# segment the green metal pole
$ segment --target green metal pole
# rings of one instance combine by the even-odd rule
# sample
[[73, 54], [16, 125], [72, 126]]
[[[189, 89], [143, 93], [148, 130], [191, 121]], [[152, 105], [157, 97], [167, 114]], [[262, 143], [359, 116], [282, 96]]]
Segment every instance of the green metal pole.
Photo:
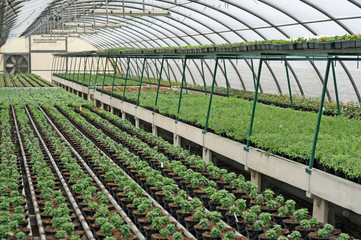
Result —
[[147, 63], [146, 56], [144, 59], [141, 75], [139, 87], [137, 100], [136, 107], [140, 106], [139, 105], [140, 100], [140, 96], [142, 84], [143, 79], [144, 75], [145, 66]]
[[100, 57], [98, 57], [97, 66], [97, 68], [95, 76], [95, 80], [94, 89], [96, 88], [98, 75], [100, 62]]
[[292, 92], [291, 87], [290, 81], [288, 68], [288, 64], [286, 60], [285, 59], [285, 63], [286, 73], [288, 85], [290, 98], [291, 106], [292, 109], [294, 109], [293, 100]]
[[80, 72], [81, 64], [81, 59], [82, 59], [80, 56], [79, 66], [78, 70], [78, 74], [76, 82], [78, 83], [79, 81]]
[[208, 108], [206, 121], [204, 129], [202, 132], [204, 135], [207, 131], [208, 125], [210, 115], [212, 99], [213, 97], [214, 87], [216, 78], [218, 63], [218, 58], [216, 58], [215, 68], [214, 71], [212, 84], [210, 96], [209, 104]]
[[136, 74], [137, 74], [138, 81], [140, 81], [140, 70], [139, 65], [137, 60], [139, 59], [135, 59], [136, 64], [137, 68], [136, 70], [137, 70]]
[[[184, 72], [184, 84], [185, 84], [185, 88], [186, 88], [186, 94], [188, 94], [187, 81], [186, 81], [186, 75], [185, 75], [185, 72]], [[184, 60], [185, 61], [185, 60]], [[185, 71], [185, 70], [184, 71]]]
[[83, 77], [82, 85], [84, 85], [85, 80], [86, 72], [87, 65], [88, 57], [86, 57], [85, 60], [84, 68]]
[[93, 60], [93, 56], [90, 58], [92, 59], [91, 64], [90, 71], [89, 75], [90, 74], [88, 86], [89, 87], [91, 82], [92, 76], [93, 62], [94, 58]]
[[74, 81], [75, 77], [76, 70], [77, 58], [78, 57], [75, 57], [75, 62], [74, 66], [73, 75], [72, 81]]
[[114, 86], [116, 74], [117, 66], [118, 59], [117, 57], [114, 65], [114, 73], [113, 77], [112, 86], [111, 98], [112, 98], [114, 89]]
[[320, 126], [323, 111], [323, 107], [325, 95], [326, 92], [329, 75], [330, 66], [332, 61], [332, 60], [328, 59], [327, 62], [325, 77], [323, 85], [323, 87], [320, 104], [317, 121], [314, 139], [312, 149], [309, 165], [309, 167], [305, 169], [308, 174], [311, 174], [314, 163], [315, 154]]
[[167, 62], [167, 69], [168, 73], [169, 83], [170, 84], [169, 86], [171, 89], [172, 86], [170, 74], [170, 67], [168, 59]]
[[201, 63], [202, 77], [203, 82], [204, 86], [204, 90], [206, 96], [207, 94], [206, 83], [205, 79], [204, 68], [204, 61], [202, 58]]
[[335, 67], [335, 63], [333, 61], [332, 64], [332, 70], [333, 74], [334, 86], [335, 90], [336, 100], [338, 115], [341, 115], [341, 111], [339, 101], [338, 89], [336, 77]]
[[226, 82], [227, 88], [227, 97], [229, 97], [230, 93], [229, 87], [230, 89], [230, 87], [228, 79], [226, 66], [225, 59], [223, 59], [224, 67], [224, 74]]
[[186, 64], [186, 60], [187, 60], [185, 57], [183, 64], [182, 80], [181, 85], [179, 100], [177, 114], [176, 121], [175, 121], [177, 124], [179, 117], [180, 116], [178, 116], [180, 112], [181, 102], [183, 89], [183, 85], [185, 80], [185, 76]]
[[101, 93], [102, 95], [104, 90], [104, 86], [106, 75], [107, 67], [108, 57], [106, 57], [105, 60], [105, 64], [103, 78], [102, 89], [102, 93]]
[[67, 76], [67, 78], [70, 78], [72, 66], [73, 61], [73, 57], [71, 57], [70, 60], [70, 64]]
[[130, 63], [130, 58], [128, 58], [127, 65], [126, 75], [125, 80], [124, 89], [123, 91], [122, 102], [124, 101], [125, 95], [127, 85], [128, 75], [129, 77]]
[[146, 71], [148, 79], [148, 83], [151, 84], [151, 82], [149, 72], [149, 65], [147, 62], [146, 67]]
[[244, 150], [248, 152], [249, 150], [250, 142], [250, 138], [252, 134], [252, 132], [254, 121], [256, 106], [258, 99], [258, 90], [261, 76], [261, 72], [262, 68], [263, 59], [260, 59], [259, 67], [258, 72], [257, 80], [255, 90], [255, 94], [253, 106], [251, 118], [249, 132], [247, 142], [247, 146], [244, 147]]
[[157, 105], [159, 93], [160, 87], [161, 78], [164, 64], [164, 58], [162, 58], [160, 72], [159, 70], [158, 86], [156, 95], [155, 104], [153, 112], [154, 115], [154, 113]]
[[68, 54], [66, 57], [66, 69], [65, 67], [66, 72], [65, 72], [67, 75], [68, 71]]
[[251, 59], [251, 68], [253, 77], [254, 87], [256, 90], [256, 78], [254, 68], [253, 59]]

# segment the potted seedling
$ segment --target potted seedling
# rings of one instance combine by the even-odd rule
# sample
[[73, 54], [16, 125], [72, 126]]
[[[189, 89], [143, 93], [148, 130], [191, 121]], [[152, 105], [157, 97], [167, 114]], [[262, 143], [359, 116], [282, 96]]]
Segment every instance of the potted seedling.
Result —
[[302, 238], [306, 238], [307, 234], [311, 232], [314, 232], [318, 230], [318, 227], [319, 223], [316, 218], [311, 218], [313, 219], [305, 219], [301, 221], [300, 222], [300, 226], [296, 226], [295, 230], [299, 231], [301, 233], [302, 237]]
[[196, 235], [197, 239], [201, 239], [204, 237], [201, 235], [205, 232], [210, 230], [210, 224], [208, 219], [207, 218], [203, 218], [198, 222], [200, 223], [196, 224], [194, 228], [195, 228]]
[[320, 239], [325, 240], [330, 239], [335, 236], [332, 234], [334, 230], [334, 227], [330, 224], [325, 224], [322, 229], [320, 229], [316, 232], [312, 232], [307, 235], [311, 240], [318, 240]]
[[246, 230], [246, 224], [251, 224], [255, 221], [257, 217], [257, 213], [251, 209], [244, 211], [242, 215], [243, 219], [237, 222], [237, 230], [243, 235], [245, 235], [247, 233]]
[[212, 227], [210, 231], [207, 231], [202, 234], [204, 240], [220, 240], [221, 238], [221, 230], [216, 227]]
[[237, 221], [241, 221], [243, 219], [242, 216], [243, 211], [245, 211], [246, 207], [246, 200], [242, 199], [237, 199], [235, 202], [235, 204], [231, 206], [226, 214], [227, 223], [233, 227], [236, 227], [236, 223]]
[[263, 233], [266, 226], [265, 225], [264, 221], [260, 220], [256, 220], [252, 225], [248, 224], [246, 228], [247, 235], [248, 239], [253, 240], [258, 239], [258, 236]]
[[283, 220], [283, 223], [285, 227], [291, 231], [297, 226], [299, 225], [301, 221], [308, 218], [308, 211], [306, 208], [302, 208], [294, 212], [293, 213], [292, 218]]

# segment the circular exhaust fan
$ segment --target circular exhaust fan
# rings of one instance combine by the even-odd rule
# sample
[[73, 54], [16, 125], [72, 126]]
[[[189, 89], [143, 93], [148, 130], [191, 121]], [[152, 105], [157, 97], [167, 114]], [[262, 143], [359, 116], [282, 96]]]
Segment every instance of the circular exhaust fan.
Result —
[[5, 62], [5, 67], [6, 71], [8, 74], [21, 73], [28, 73], [28, 61], [26, 57], [27, 56], [21, 55], [10, 55], [12, 56], [8, 56]]

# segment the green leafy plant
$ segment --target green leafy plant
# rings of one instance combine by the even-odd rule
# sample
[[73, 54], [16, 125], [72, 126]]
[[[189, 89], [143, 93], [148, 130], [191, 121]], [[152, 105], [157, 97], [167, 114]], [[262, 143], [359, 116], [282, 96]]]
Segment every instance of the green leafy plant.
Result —
[[107, 236], [112, 236], [112, 230], [115, 229], [114, 225], [110, 224], [112, 223], [106, 222], [100, 227], [102, 232]]
[[341, 233], [339, 237], [335, 239], [338, 240], [349, 240], [350, 238], [351, 237], [347, 234], [343, 233]]
[[277, 239], [277, 232], [275, 230], [271, 229], [267, 231], [266, 236], [268, 239]]
[[293, 216], [296, 222], [299, 222], [305, 219], [307, 219], [308, 211], [306, 208], [302, 208], [298, 210], [293, 213]]
[[300, 240], [301, 238], [302, 237], [300, 232], [296, 230], [292, 231], [293, 232], [289, 235], [289, 239], [292, 240]]
[[216, 238], [220, 236], [221, 231], [217, 228], [215, 227], [216, 228], [212, 228], [211, 231], [211, 237]]
[[179, 232], [175, 232], [172, 237], [172, 240], [183, 240], [184, 239], [183, 234]]
[[209, 223], [208, 219], [202, 218], [204, 219], [201, 219], [199, 223], [200, 227], [204, 228], [208, 228], [209, 227]]

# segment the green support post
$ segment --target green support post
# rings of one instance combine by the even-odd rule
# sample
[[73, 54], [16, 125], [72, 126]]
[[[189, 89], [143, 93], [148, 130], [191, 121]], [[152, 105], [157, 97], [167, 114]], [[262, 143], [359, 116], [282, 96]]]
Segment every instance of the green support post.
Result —
[[67, 78], [70, 78], [72, 66], [73, 61], [73, 57], [71, 57], [70, 60], [70, 64], [68, 74], [67, 73]]
[[146, 71], [148, 79], [148, 83], [151, 84], [149, 72], [149, 65], [147, 62], [146, 67]]
[[183, 89], [183, 85], [185, 80], [185, 76], [186, 64], [186, 60], [187, 60], [185, 57], [183, 64], [182, 80], [181, 85], [179, 100], [178, 106], [177, 115], [175, 122], [177, 123], [179, 118], [178, 116], [180, 112], [181, 102]]
[[72, 77], [73, 81], [75, 79], [76, 67], [77, 61], [77, 57], [75, 57], [75, 61], [73, 73], [73, 79]]
[[140, 70], [139, 65], [137, 59], [135, 59], [136, 65], [137, 67], [136, 72], [139, 82], [140, 80]]
[[334, 86], [336, 98], [337, 109], [338, 115], [341, 115], [341, 111], [339, 101], [338, 88], [336, 78], [335, 66], [335, 62], [333, 60], [332, 65], [332, 70], [333, 74]]
[[207, 95], [207, 91], [205, 78], [204, 69], [204, 61], [202, 58], [201, 63], [202, 77], [203, 82], [204, 86], [204, 90], [206, 96]]
[[90, 58], [92, 59], [91, 64], [90, 71], [89, 75], [90, 74], [88, 85], [89, 88], [91, 82], [92, 76], [93, 62], [94, 58], [93, 60], [93, 56]]
[[76, 82], [77, 84], [79, 81], [80, 72], [81, 64], [81, 57], [80, 57], [78, 70], [78, 74]]
[[129, 77], [130, 65], [130, 59], [128, 56], [127, 67], [125, 80], [123, 94], [122, 98], [122, 102], [124, 101], [125, 95], [127, 85], [128, 75]]
[[254, 101], [253, 105], [251, 118], [249, 132], [247, 142], [247, 146], [244, 147], [244, 150], [248, 152], [249, 151], [250, 143], [250, 138], [252, 134], [252, 132], [254, 121], [255, 114], [257, 101], [258, 101], [258, 90], [261, 76], [261, 72], [262, 68], [263, 59], [260, 59], [259, 67], [258, 72], [257, 80], [255, 90], [255, 94]]
[[84, 68], [83, 77], [82, 85], [84, 85], [85, 80], [86, 72], [87, 65], [88, 57], [86, 57], [85, 60]]
[[251, 68], [253, 77], [254, 87], [256, 90], [256, 78], [254, 68], [253, 59], [251, 59]]
[[118, 58], [116, 58], [114, 66], [114, 72], [112, 84], [112, 88], [111, 97], [109, 98], [112, 98], [114, 89], [114, 85], [116, 76], [116, 72], [117, 68]]
[[170, 74], [170, 69], [169, 62], [167, 59], [167, 69], [168, 73], [169, 83], [170, 84], [169, 86], [171, 89], [172, 86]]
[[65, 72], [67, 75], [68, 71], [68, 54], [66, 57], [66, 63]]
[[[188, 94], [188, 91], [186, 78], [185, 71], [187, 69], [184, 69], [184, 83], [186, 91], [186, 94]], [[185, 60], [184, 59], [184, 61], [185, 61]]]
[[98, 75], [100, 62], [100, 57], [98, 57], [97, 66], [97, 68], [95, 76], [95, 80], [94, 89], [96, 89]]
[[308, 174], [311, 174], [314, 163], [315, 154], [316, 150], [317, 143], [321, 120], [323, 112], [323, 107], [327, 86], [329, 75], [330, 66], [332, 62], [332, 60], [328, 59], [327, 62], [325, 77], [323, 85], [323, 87], [320, 104], [317, 121], [314, 139], [312, 149], [309, 165], [309, 167], [305, 169]]
[[292, 92], [291, 87], [289, 75], [288, 66], [287, 60], [285, 60], [285, 64], [286, 72], [287, 79], [289, 92], [291, 105], [291, 108], [294, 109], [293, 100]]
[[157, 107], [159, 93], [160, 85], [162, 74], [164, 63], [164, 58], [162, 58], [160, 71], [159, 72], [158, 84], [156, 96], [154, 109], [153, 110], [153, 114], [155, 113], [156, 105]]
[[107, 66], [108, 57], [106, 57], [105, 60], [105, 64], [103, 78], [102, 89], [102, 91], [101, 96], [103, 93], [104, 89], [104, 85], [106, 76]]
[[230, 86], [227, 74], [225, 59], [223, 59], [224, 69], [224, 74], [226, 82], [227, 90], [227, 97], [229, 97], [230, 93], [230, 89], [229, 91]]
[[140, 96], [142, 84], [143, 79], [144, 75], [145, 65], [147, 64], [147, 60], [145, 56], [142, 68], [141, 76], [140, 81], [139, 87], [137, 100], [136, 107], [138, 107], [140, 102]]
[[212, 99], [213, 97], [214, 87], [216, 78], [218, 63], [219, 58], [218, 60], [218, 58], [214, 59], [216, 60], [215, 67], [214, 71], [212, 84], [209, 103], [207, 114], [205, 126], [203, 131], [202, 132], [204, 135], [207, 131], [208, 125], [210, 115]]

